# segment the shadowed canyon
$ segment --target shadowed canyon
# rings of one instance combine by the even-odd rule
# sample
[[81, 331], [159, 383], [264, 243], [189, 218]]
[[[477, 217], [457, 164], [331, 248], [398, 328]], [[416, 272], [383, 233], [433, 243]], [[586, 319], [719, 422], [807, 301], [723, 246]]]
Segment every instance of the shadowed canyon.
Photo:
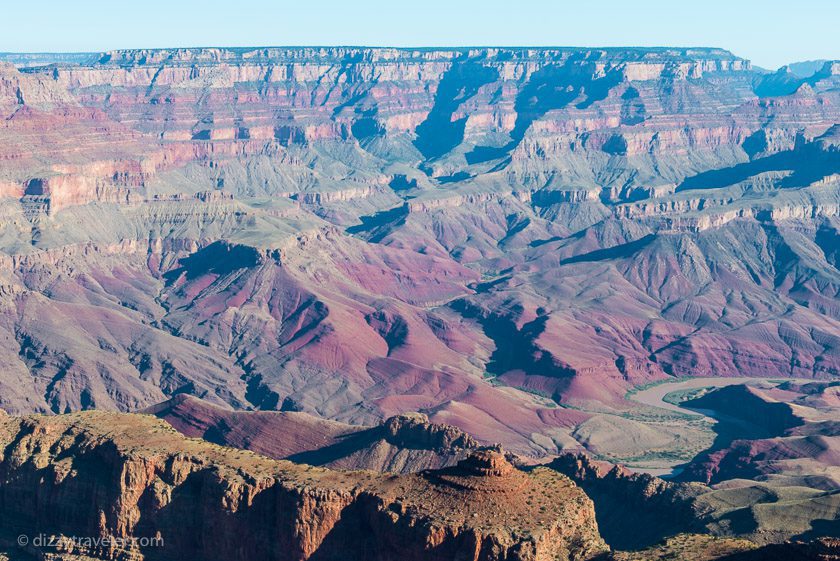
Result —
[[[381, 560], [840, 559], [840, 61], [766, 71], [727, 51], [710, 48], [509, 48], [431, 49], [274, 47], [124, 50], [90, 54], [0, 54], [0, 410], [0, 548], [9, 559], [195, 559]], [[16, 547], [15, 536], [35, 534], [161, 539], [165, 546]]]

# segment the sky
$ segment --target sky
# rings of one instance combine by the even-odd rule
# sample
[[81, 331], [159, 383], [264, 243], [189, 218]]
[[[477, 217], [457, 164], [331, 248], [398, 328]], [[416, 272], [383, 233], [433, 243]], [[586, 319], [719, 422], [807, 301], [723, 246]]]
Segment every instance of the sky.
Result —
[[121, 48], [296, 45], [434, 46], [708, 46], [725, 48], [763, 68], [775, 69], [789, 62], [840, 57], [840, 0], [708, 0], [704, 1], [660, 0], [505, 0], [361, 0], [357, 1], [317, 0], [149, 0], [135, 1], [103, 0], [0, 0], [0, 52], [97, 52]]

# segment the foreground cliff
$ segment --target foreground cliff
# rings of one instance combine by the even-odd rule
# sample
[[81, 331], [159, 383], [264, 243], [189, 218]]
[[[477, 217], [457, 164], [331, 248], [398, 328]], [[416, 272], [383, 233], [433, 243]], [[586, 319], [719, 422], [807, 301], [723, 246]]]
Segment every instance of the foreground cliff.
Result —
[[5, 537], [40, 534], [73, 537], [147, 538], [118, 547], [71, 547], [69, 553], [104, 559], [279, 560], [497, 560], [588, 559], [607, 549], [598, 534], [591, 501], [567, 478], [548, 469], [537, 469], [527, 474], [514, 469], [497, 450], [481, 450], [454, 468], [405, 476], [391, 476], [365, 472], [341, 472], [272, 460], [244, 451], [229, 449], [182, 437], [165, 423], [147, 416], [92, 412], [55, 417], [4, 417], [0, 423], [3, 454], [0, 469], [0, 516]]

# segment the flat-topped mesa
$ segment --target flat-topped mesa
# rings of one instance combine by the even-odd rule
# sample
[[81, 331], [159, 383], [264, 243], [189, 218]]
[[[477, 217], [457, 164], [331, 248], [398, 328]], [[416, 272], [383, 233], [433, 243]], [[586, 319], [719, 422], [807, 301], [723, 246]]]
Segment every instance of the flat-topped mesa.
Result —
[[503, 450], [499, 447], [487, 447], [471, 452], [469, 456], [454, 466], [442, 470], [426, 472], [424, 475], [434, 482], [455, 488], [474, 492], [506, 495], [523, 493], [529, 486], [529, 479], [526, 474], [513, 466], [507, 459]]

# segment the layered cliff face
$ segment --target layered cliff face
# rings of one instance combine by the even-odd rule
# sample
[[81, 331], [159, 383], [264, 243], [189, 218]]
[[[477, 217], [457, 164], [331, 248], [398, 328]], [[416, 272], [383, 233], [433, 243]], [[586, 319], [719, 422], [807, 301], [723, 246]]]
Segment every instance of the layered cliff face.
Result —
[[[119, 51], [40, 67], [0, 67], [0, 245], [0, 357], [7, 366], [0, 380], [0, 406], [15, 412], [60, 412], [94, 408], [136, 411], [182, 393], [238, 409], [294, 411], [368, 427], [411, 410], [521, 453], [540, 456], [591, 445], [612, 429], [592, 417], [610, 415], [635, 434], [652, 431], [624, 414], [635, 407], [623, 397], [634, 385], [683, 375], [833, 378], [839, 371], [838, 246], [840, 95], [834, 62], [785, 92], [739, 57], [717, 49], [491, 49], [437, 50], [272, 48]], [[677, 438], [657, 440], [674, 462], [689, 459]], [[647, 440], [631, 438], [622, 454], [637, 458], [647, 447]]]
[[[550, 464], [521, 471], [510, 464], [498, 448], [476, 448], [454, 466], [400, 475], [363, 471], [338, 471], [283, 461], [182, 436], [162, 421], [148, 415], [88, 412], [48, 417], [1, 417], [0, 430], [3, 452], [0, 462], [0, 556], [8, 550], [10, 559], [36, 558], [51, 561], [190, 559], [198, 561], [219, 559], [346, 560], [362, 559], [469, 560], [707, 559], [711, 560], [796, 559], [834, 560], [838, 550], [837, 539], [799, 540], [761, 547], [754, 542], [767, 542], [770, 517], [765, 511], [754, 529], [729, 513], [742, 502], [763, 503], [754, 491], [739, 492], [738, 485], [713, 490], [703, 485], [676, 484], [597, 463], [583, 456], [563, 456]], [[811, 510], [815, 530], [822, 521], [818, 510]], [[799, 527], [789, 526], [788, 538]], [[711, 506], [710, 494], [720, 503]], [[720, 524], [729, 516], [731, 526]], [[792, 496], [784, 498], [790, 509]]]
[[[591, 502], [568, 478], [543, 468], [524, 473], [510, 466], [499, 451], [481, 450], [454, 467], [415, 475], [385, 476], [367, 472], [338, 472], [279, 461], [182, 437], [163, 422], [148, 416], [89, 413], [64, 416], [2, 419], [3, 456], [0, 465], [0, 513], [5, 534], [80, 537], [65, 553], [104, 559], [340, 559], [493, 560], [590, 559], [607, 549], [598, 535]], [[81, 538], [107, 538], [123, 547], [86, 547]]]

